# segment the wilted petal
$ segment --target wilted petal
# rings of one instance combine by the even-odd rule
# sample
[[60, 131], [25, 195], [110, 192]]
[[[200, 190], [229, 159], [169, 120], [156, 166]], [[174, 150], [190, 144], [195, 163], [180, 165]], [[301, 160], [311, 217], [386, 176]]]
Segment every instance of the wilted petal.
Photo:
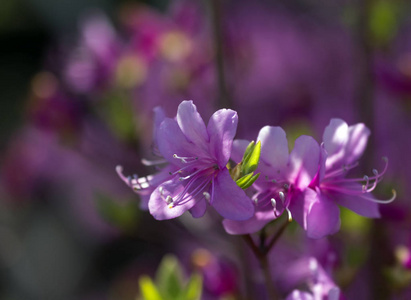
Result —
[[319, 168], [320, 158], [320, 147], [316, 141], [312, 137], [303, 135], [298, 138], [295, 142], [295, 146], [290, 155], [289, 160], [289, 177], [290, 182], [294, 183], [294, 186], [302, 190], [306, 188], [311, 182], [314, 178]]
[[206, 144], [209, 138], [208, 136], [206, 127], [202, 118], [198, 112], [196, 107], [193, 103], [193, 101], [182, 101], [178, 108], [176, 120], [181, 130], [187, 139], [187, 140], [204, 149], [206, 149]]
[[254, 213], [254, 206], [251, 199], [247, 197], [244, 191], [239, 187], [237, 185], [230, 176], [230, 175], [227, 169], [224, 169], [217, 175], [214, 181], [214, 195], [212, 195], [212, 205], [220, 215], [227, 219], [240, 221], [242, 220], [246, 220], [252, 217]]
[[223, 220], [223, 226], [227, 233], [235, 235], [242, 234], [251, 234], [261, 230], [264, 226], [276, 218], [275, 217], [272, 209], [268, 211], [257, 211], [253, 217], [247, 220], [243, 221], [235, 221], [227, 219]]
[[310, 189], [308, 189], [304, 192], [305, 196], [306, 207], [309, 209], [306, 212], [305, 228], [307, 232], [308, 237], [315, 238], [321, 238], [327, 235], [333, 234], [337, 232], [340, 228], [340, 224], [339, 209], [337, 205], [327, 197], [318, 193]]
[[181, 183], [177, 177], [173, 179], [165, 182], [155, 189], [151, 195], [148, 205], [150, 213], [155, 219], [159, 220], [163, 220], [175, 218], [180, 216], [186, 211], [192, 208], [196, 204], [195, 200], [189, 196], [189, 198], [183, 202], [171, 208], [170, 208], [168, 203], [165, 200], [167, 196], [176, 197], [183, 191], [184, 187]]
[[207, 129], [210, 139], [210, 147], [209, 151], [217, 160], [220, 167], [224, 167], [227, 163], [231, 155], [231, 151], [233, 139], [235, 135], [237, 127], [238, 119], [237, 113], [235, 111], [227, 109], [220, 109], [212, 115], [209, 121]]

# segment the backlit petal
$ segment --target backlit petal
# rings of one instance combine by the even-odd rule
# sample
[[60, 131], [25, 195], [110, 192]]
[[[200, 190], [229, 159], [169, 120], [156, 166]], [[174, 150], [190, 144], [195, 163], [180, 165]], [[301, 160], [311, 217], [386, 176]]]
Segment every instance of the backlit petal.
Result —
[[212, 156], [216, 158], [219, 166], [224, 167], [227, 163], [231, 155], [232, 142], [237, 130], [238, 117], [236, 112], [232, 110], [226, 109], [220, 109], [212, 115], [209, 121], [207, 129], [210, 139], [210, 146], [209, 151]]
[[212, 200], [212, 205], [218, 213], [222, 216], [227, 219], [240, 221], [241, 220], [246, 220], [250, 218], [254, 215], [254, 206], [251, 199], [247, 197], [245, 193], [232, 179], [227, 169], [224, 169], [217, 175], [214, 181], [214, 194]]

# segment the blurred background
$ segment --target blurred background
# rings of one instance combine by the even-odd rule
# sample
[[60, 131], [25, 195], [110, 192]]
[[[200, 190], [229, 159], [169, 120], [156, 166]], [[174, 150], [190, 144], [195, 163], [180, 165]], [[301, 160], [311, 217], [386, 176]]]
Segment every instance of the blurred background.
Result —
[[[259, 274], [244, 276], [259, 267], [239, 239], [225, 234], [217, 217], [211, 213], [199, 221], [186, 216], [176, 220], [157, 222], [140, 207], [139, 198], [118, 177], [114, 167], [122, 164], [126, 174], [148, 175], [156, 169], [142, 165], [141, 158], [153, 159], [152, 128], [154, 107], [162, 106], [168, 116], [173, 117], [181, 100], [192, 99], [205, 120], [218, 108], [230, 107], [239, 113], [238, 138], [254, 139], [263, 125], [282, 126], [287, 133], [292, 149], [294, 139], [303, 133], [313, 135], [320, 143], [323, 130], [331, 118], [342, 118], [349, 124], [364, 122], [372, 132], [366, 153], [355, 173], [361, 177], [383, 167], [381, 156], [389, 157], [388, 171], [376, 194], [380, 198], [389, 198], [391, 189], [395, 187], [398, 197], [393, 204], [381, 207], [382, 219], [368, 220], [343, 210], [341, 233], [320, 241], [308, 241], [298, 227], [290, 227], [272, 258], [287, 266], [302, 256], [312, 255], [320, 261], [323, 254], [327, 252], [329, 271], [348, 299], [409, 299], [411, 278], [411, 158], [411, 6], [408, 0], [352, 0], [318, 1], [309, 0], [245, 1], [216, 0], [210, 1], [50, 0], [7, 0], [0, 4], [0, 299], [135, 299], [140, 294], [139, 279], [144, 273], [153, 277], [164, 255], [171, 252], [177, 258], [184, 278], [197, 271], [203, 278], [202, 299], [255, 299], [262, 281]], [[295, 287], [284, 284], [278, 274], [274, 280], [281, 295], [286, 295]], [[175, 259], [169, 257], [168, 264], [175, 266]]]

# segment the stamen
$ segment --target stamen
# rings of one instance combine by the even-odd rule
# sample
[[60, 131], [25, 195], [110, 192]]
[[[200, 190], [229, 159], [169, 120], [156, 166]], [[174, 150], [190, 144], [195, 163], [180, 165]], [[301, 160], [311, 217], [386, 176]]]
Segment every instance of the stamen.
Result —
[[168, 195], [165, 200], [167, 204], [172, 204], [173, 202], [173, 198], [169, 195]]
[[285, 196], [283, 192], [281, 191], [277, 194], [279, 194], [280, 199], [284, 205], [285, 197]]
[[199, 159], [198, 157], [181, 157], [176, 154], [173, 154], [173, 158], [179, 159], [182, 163], [187, 163], [195, 161]]
[[276, 206], [277, 204], [276, 205], [276, 200], [273, 198], [271, 198], [271, 203], [273, 207], [274, 216], [277, 217], [278, 217]]
[[208, 192], [203, 192], [203, 194], [206, 200], [209, 201], [210, 201], [211, 196], [210, 195]]
[[378, 176], [379, 175], [378, 170], [374, 169], [372, 171], [375, 176]]
[[159, 188], [160, 195], [163, 195], [164, 193], [164, 189], [161, 185]]
[[146, 166], [153, 166], [163, 164], [167, 162], [165, 159], [154, 160], [150, 160], [143, 158], [142, 160], [141, 158], [141, 163]]
[[257, 206], [258, 204], [258, 198], [254, 198], [252, 199], [255, 205]]
[[288, 185], [287, 183], [283, 185], [284, 189], [288, 190], [289, 188], [289, 183]]
[[377, 199], [371, 198], [364, 196], [360, 197], [366, 200], [371, 201], [375, 203], [382, 204], [388, 204], [392, 202], [396, 199], [397, 194], [395, 189], [392, 189], [392, 197], [386, 200]]
[[293, 218], [292, 219], [292, 215], [289, 209], [287, 208], [289, 207], [284, 208], [286, 209], [288, 216], [288, 222], [292, 222]]

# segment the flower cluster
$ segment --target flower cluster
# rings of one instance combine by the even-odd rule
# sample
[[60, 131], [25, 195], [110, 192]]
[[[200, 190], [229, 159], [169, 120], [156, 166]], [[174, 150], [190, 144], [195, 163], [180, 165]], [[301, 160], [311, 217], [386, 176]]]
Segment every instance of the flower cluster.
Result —
[[339, 204], [365, 217], [376, 218], [380, 217], [378, 203], [389, 203], [395, 199], [395, 191], [392, 198], [387, 200], [377, 200], [371, 194], [387, 170], [388, 160], [384, 157], [385, 167], [381, 173], [374, 169], [373, 176], [365, 176], [361, 178], [346, 178], [347, 172], [358, 165], [358, 160], [364, 152], [370, 132], [368, 128], [362, 123], [349, 126], [341, 119], [332, 119], [325, 129], [321, 145], [312, 137], [303, 135], [296, 139], [293, 150], [289, 153], [286, 134], [281, 127], [264, 126], [260, 131], [256, 140], [261, 143], [261, 152], [257, 171], [261, 173], [250, 188], [250, 193], [246, 193], [230, 174], [229, 165], [230, 159], [241, 164], [243, 155], [251, 142], [244, 140], [233, 140], [236, 133], [238, 118], [236, 111], [223, 108], [214, 113], [206, 126], [192, 101], [184, 101], [179, 105], [176, 118], [166, 118], [160, 108], [156, 110], [155, 142], [161, 159], [157, 163], [166, 165], [159, 173], [145, 177], [124, 177], [121, 166], [117, 167], [118, 175], [142, 197], [142, 208], [148, 208], [156, 220], [163, 220], [178, 217], [188, 210], [194, 218], [203, 217], [209, 204], [224, 218], [223, 224], [226, 231], [231, 234], [246, 234], [256, 232], [285, 212], [290, 220], [295, 219], [305, 230], [310, 238], [320, 238], [338, 231], [340, 226]]

